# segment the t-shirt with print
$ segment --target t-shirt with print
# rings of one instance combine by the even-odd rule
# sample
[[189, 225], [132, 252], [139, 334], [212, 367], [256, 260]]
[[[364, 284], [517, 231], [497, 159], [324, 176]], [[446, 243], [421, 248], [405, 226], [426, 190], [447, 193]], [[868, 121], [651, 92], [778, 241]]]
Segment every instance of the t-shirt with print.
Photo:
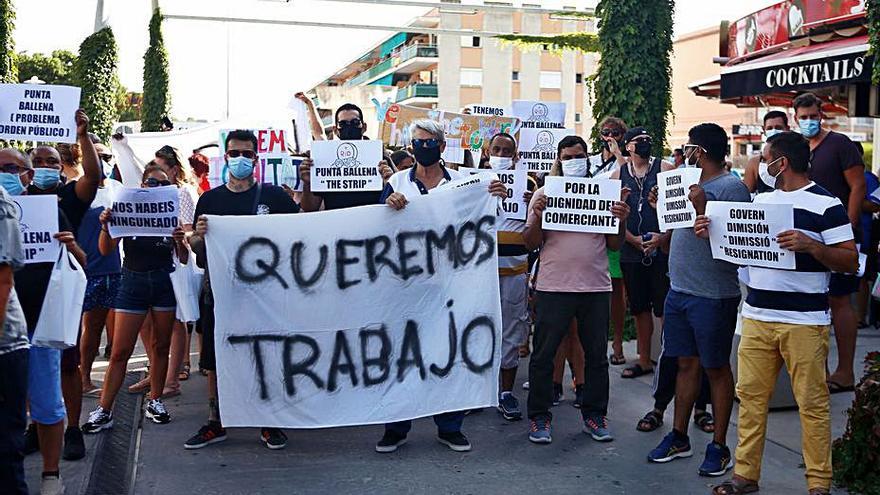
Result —
[[[24, 267], [24, 256], [21, 243], [21, 233], [18, 218], [17, 210], [10, 196], [0, 187], [0, 265], [9, 265], [14, 271]], [[29, 344], [25, 318], [14, 287], [9, 292], [2, 332], [0, 336], [0, 355], [27, 348]]]
[[[598, 234], [544, 230], [537, 277], [536, 290], [546, 292], [578, 292], [582, 293], [601, 292], [610, 292], [612, 288], [606, 251], [606, 238], [604, 234]], [[529, 205], [526, 225], [527, 229], [541, 219], [534, 208], [537, 200], [545, 196], [543, 186], [535, 192]]]
[[857, 148], [847, 136], [830, 130], [828, 134], [812, 152], [810, 172], [810, 179], [837, 197], [846, 209], [848, 205], [850, 188], [844, 176], [846, 170], [855, 166], [864, 167], [863, 159]]

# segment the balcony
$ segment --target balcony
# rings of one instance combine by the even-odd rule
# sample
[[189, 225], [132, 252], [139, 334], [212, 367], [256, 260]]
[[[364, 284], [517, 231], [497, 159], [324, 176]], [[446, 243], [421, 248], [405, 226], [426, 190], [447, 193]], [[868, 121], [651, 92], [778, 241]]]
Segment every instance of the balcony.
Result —
[[410, 74], [424, 70], [436, 64], [438, 55], [437, 46], [416, 44], [404, 48], [389, 58], [362, 72], [345, 83], [345, 86], [354, 86], [368, 84], [389, 74], [395, 73]]
[[397, 93], [396, 103], [410, 104], [427, 103], [433, 103], [433, 100], [438, 97], [438, 88], [436, 84], [415, 84], [404, 88], [399, 89]]

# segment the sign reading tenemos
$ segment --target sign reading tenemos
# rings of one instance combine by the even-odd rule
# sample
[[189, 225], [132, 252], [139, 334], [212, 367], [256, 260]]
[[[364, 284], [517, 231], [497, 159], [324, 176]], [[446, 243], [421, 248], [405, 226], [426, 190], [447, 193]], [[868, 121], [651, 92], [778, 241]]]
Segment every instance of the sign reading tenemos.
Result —
[[400, 212], [381, 205], [303, 215], [274, 215], [259, 217], [210, 217], [206, 243], [215, 304], [217, 361], [221, 411], [225, 425], [312, 428], [383, 423], [496, 404], [501, 327], [495, 234], [497, 200], [482, 187], [462, 187], [415, 198]]

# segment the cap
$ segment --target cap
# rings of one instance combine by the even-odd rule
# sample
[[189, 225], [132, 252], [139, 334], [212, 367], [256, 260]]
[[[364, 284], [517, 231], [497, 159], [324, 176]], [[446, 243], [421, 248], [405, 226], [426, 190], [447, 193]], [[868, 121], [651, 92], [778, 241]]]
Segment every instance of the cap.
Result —
[[635, 127], [629, 129], [624, 135], [623, 140], [625, 144], [629, 143], [632, 139], [638, 136], [644, 135], [648, 135], [650, 138], [650, 135], [646, 129], [642, 127]]

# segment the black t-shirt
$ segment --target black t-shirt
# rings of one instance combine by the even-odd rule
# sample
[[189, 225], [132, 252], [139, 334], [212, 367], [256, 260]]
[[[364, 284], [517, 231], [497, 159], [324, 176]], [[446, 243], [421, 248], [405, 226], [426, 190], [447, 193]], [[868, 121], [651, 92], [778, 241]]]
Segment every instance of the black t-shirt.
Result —
[[[23, 310], [29, 332], [33, 332], [36, 328], [39, 316], [47, 290], [53, 268], [56, 263], [53, 262], [27, 264], [22, 268], [14, 273], [15, 289]], [[59, 231], [72, 231], [71, 225], [62, 209], [58, 209]]]
[[28, 189], [28, 195], [56, 194], [59, 198], [59, 208], [66, 216], [70, 226], [71, 231], [76, 235], [86, 213], [90, 207], [90, 203], [83, 203], [76, 194], [75, 188], [77, 181], [76, 180], [65, 183], [53, 192], [49, 191], [44, 191], [32, 185]]
[[844, 206], [848, 211], [850, 188], [844, 175], [846, 170], [855, 166], [864, 167], [863, 159], [857, 148], [847, 136], [831, 131], [827, 135], [812, 152], [810, 174], [810, 178], [820, 186], [824, 188], [840, 199]]
[[361, 191], [357, 192], [329, 192], [313, 193], [314, 195], [323, 199], [324, 209], [326, 211], [345, 208], [369, 205], [374, 205], [380, 202], [382, 191]]
[[281, 187], [268, 184], [262, 184], [259, 199], [254, 209], [258, 187], [255, 186], [244, 192], [233, 192], [227, 186], [222, 186], [209, 190], [201, 195], [196, 206], [194, 218], [197, 220], [201, 215], [238, 215], [295, 213], [299, 212], [299, 207]]
[[146, 272], [158, 270], [173, 270], [173, 251], [174, 243], [172, 237], [145, 237], [127, 237], [122, 240], [124, 254], [123, 267], [134, 272]]

